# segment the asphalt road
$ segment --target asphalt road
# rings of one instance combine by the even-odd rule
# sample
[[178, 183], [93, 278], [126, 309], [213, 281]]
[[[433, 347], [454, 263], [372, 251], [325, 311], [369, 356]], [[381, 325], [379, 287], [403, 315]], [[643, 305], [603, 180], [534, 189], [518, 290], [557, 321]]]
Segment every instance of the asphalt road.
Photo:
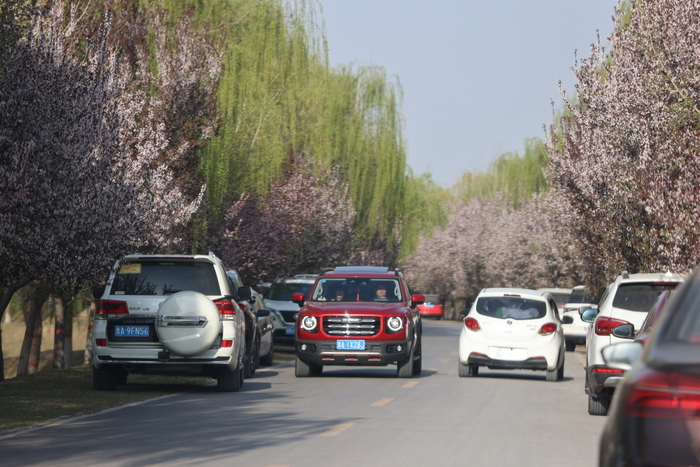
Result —
[[66, 465], [77, 466], [118, 466], [175, 465], [267, 467], [366, 466], [546, 466], [589, 467], [597, 465], [597, 444], [606, 417], [589, 417], [583, 383], [582, 353], [566, 352], [565, 381], [546, 383], [544, 372], [481, 370], [477, 378], [457, 377], [457, 349], [460, 323], [424, 321], [422, 375], [411, 379], [396, 379], [396, 367], [326, 367], [321, 377], [295, 378], [293, 364], [258, 370], [238, 393], [220, 393], [212, 386], [105, 411], [98, 414], [67, 419], [48, 426], [0, 438], [0, 464], [4, 466]]

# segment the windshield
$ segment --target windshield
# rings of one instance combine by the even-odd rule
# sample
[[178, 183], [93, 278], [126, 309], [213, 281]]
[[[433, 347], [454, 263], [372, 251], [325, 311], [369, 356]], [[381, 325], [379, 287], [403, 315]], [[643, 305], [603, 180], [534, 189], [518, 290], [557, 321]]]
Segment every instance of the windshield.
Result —
[[269, 291], [267, 299], [269, 300], [284, 301], [291, 301], [292, 294], [297, 293], [304, 293], [307, 297], [313, 283], [273, 283]]
[[113, 282], [111, 289], [111, 295], [163, 295], [172, 294], [182, 291], [194, 291], [207, 295], [222, 295], [215, 269], [213, 264], [209, 262], [179, 261], [139, 261], [141, 262], [121, 263], [120, 269]]
[[673, 290], [677, 285], [677, 283], [634, 283], [624, 284], [619, 285], [613, 301], [613, 307], [633, 311], [648, 312], [660, 293], [666, 290]]
[[546, 314], [546, 302], [528, 299], [524, 299], [520, 297], [482, 297], [477, 300], [476, 312], [482, 315], [498, 318], [509, 318], [518, 320], [527, 319], [536, 319], [543, 318]]
[[340, 301], [385, 302], [402, 302], [403, 300], [399, 281], [395, 279], [373, 278], [359, 278], [353, 277], [343, 278], [333, 277], [335, 278], [322, 279], [318, 282], [311, 299], [313, 301]]

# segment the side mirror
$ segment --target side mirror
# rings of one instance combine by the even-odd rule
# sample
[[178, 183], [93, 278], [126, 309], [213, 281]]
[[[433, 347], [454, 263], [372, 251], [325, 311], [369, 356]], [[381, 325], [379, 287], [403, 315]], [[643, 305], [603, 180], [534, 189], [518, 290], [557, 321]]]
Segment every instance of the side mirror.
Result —
[[465, 319], [469, 312], [469, 310], [468, 308], [464, 308], [460, 310], [460, 316]]
[[633, 339], [635, 335], [634, 329], [634, 325], [630, 323], [619, 325], [612, 329], [612, 335], [619, 338], [628, 339]]
[[421, 294], [414, 294], [411, 296], [411, 300], [414, 306], [420, 305], [424, 303], [425, 301], [425, 296]]
[[92, 294], [94, 298], [99, 300], [103, 295], [105, 291], [106, 287], [105, 285], [99, 285], [92, 288]]
[[295, 303], [301, 307], [303, 306], [306, 300], [305, 299], [305, 294], [303, 293], [293, 293], [291, 299], [291, 301]]
[[238, 295], [240, 300], [244, 300], [253, 303], [251, 300], [252, 296], [252, 289], [249, 287], [243, 286], [238, 288]]
[[580, 316], [582, 316], [585, 311], [593, 309], [597, 309], [597, 307], [594, 307], [590, 305], [586, 305], [578, 308], [579, 317]]
[[256, 311], [256, 316], [258, 319], [270, 316], [271, 312], [269, 309], [260, 309]]
[[598, 313], [598, 310], [589, 308], [584, 311], [581, 315], [581, 320], [587, 323], [593, 323]]
[[562, 324], [573, 324], [574, 322], [574, 321], [573, 317], [569, 315], [565, 315], [562, 319]]
[[601, 352], [606, 365], [612, 368], [625, 371], [629, 370], [634, 362], [638, 359], [642, 352], [643, 348], [643, 344], [640, 342], [634, 341], [636, 342], [623, 342], [610, 345], [603, 348]]

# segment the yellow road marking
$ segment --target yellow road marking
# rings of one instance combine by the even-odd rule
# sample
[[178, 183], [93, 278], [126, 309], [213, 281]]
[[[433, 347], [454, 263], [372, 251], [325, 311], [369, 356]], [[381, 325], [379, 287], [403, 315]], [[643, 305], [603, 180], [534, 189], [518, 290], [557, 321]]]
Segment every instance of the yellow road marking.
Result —
[[405, 388], [411, 388], [417, 385], [420, 381], [412, 381], [407, 383], [402, 387]]
[[394, 400], [394, 398], [383, 398], [376, 402], [371, 404], [371, 406], [383, 406]]
[[320, 436], [336, 436], [349, 428], [355, 424], [357, 423], [355, 422], [346, 422], [348, 423], [343, 423], [339, 424], [332, 428], [320, 434]]
[[442, 359], [438, 362], [442, 363], [446, 363], [450, 360], [448, 359]]
[[453, 356], [459, 355], [458, 354], [458, 352], [454, 351], [449, 354]]

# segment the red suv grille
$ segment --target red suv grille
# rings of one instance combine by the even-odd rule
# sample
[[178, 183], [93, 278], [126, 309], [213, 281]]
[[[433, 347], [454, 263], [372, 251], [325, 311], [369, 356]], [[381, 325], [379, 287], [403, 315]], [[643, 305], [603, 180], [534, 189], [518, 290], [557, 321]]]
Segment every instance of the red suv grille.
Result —
[[326, 334], [336, 336], [371, 336], [375, 335], [379, 332], [381, 320], [380, 317], [354, 316], [327, 316], [323, 318], [323, 329]]

